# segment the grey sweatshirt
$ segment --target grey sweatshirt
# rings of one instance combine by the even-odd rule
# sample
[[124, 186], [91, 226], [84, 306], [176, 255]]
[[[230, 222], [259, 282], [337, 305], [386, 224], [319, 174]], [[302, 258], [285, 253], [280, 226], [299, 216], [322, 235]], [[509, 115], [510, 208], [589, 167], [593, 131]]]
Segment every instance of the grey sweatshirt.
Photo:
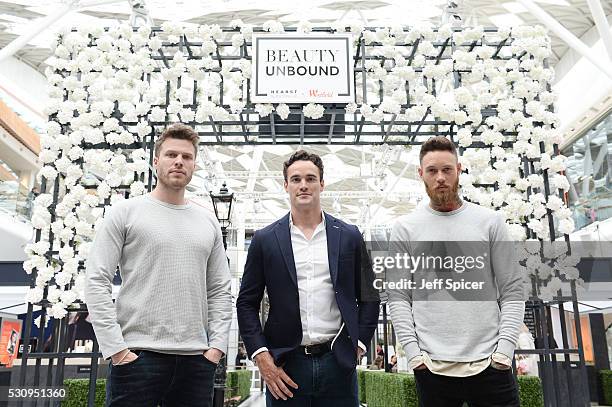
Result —
[[[194, 204], [172, 205], [146, 195], [119, 202], [108, 209], [101, 227], [97, 232], [87, 260], [85, 298], [102, 355], [106, 358], [126, 348], [139, 349], [178, 354], [200, 354], [211, 346], [226, 352], [232, 313], [230, 276], [219, 224], [211, 212]], [[114, 305], [111, 298], [112, 282], [118, 265], [123, 283]]]
[[[389, 310], [397, 336], [409, 360], [425, 351], [434, 360], [456, 362], [469, 362], [481, 360], [497, 352], [512, 358], [524, 314], [523, 282], [517, 263], [513, 261], [509, 251], [512, 247], [503, 218], [492, 210], [464, 201], [460, 208], [451, 212], [438, 212], [424, 204], [412, 213], [399, 219], [394, 225], [390, 239], [390, 252], [407, 252], [414, 256], [420, 253], [411, 253], [419, 242], [481, 242], [479, 247], [485, 247], [487, 260], [481, 274], [486, 286], [492, 290], [493, 298], [470, 300], [438, 300], [434, 295], [432, 300], [413, 300], [417, 292], [404, 289], [389, 290]], [[387, 279], [398, 271], [387, 269]]]

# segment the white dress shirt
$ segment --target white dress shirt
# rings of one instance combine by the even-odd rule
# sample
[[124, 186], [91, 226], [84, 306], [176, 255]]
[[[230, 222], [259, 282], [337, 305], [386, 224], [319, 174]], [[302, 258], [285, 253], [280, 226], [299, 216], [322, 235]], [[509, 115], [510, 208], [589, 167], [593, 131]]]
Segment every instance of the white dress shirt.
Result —
[[303, 334], [301, 345], [310, 345], [322, 343], [332, 340], [340, 330], [342, 320], [340, 312], [336, 302], [335, 293], [331, 278], [328, 259], [327, 236], [325, 226], [325, 218], [322, 212], [322, 221], [317, 226], [310, 240], [306, 238], [302, 231], [294, 225], [290, 214], [290, 233], [297, 278], [301, 321]]
[[[327, 235], [325, 226], [325, 214], [321, 212], [322, 220], [317, 226], [311, 238], [307, 239], [301, 230], [293, 224], [292, 214], [289, 218], [291, 241], [298, 287], [300, 313], [302, 329], [302, 339], [301, 344], [302, 346], [324, 343], [335, 339], [343, 327], [341, 314], [336, 301], [334, 288], [332, 283], [328, 259]], [[252, 359], [258, 354], [269, 349], [263, 347], [253, 352]], [[366, 347], [359, 340], [359, 347], [365, 351]]]

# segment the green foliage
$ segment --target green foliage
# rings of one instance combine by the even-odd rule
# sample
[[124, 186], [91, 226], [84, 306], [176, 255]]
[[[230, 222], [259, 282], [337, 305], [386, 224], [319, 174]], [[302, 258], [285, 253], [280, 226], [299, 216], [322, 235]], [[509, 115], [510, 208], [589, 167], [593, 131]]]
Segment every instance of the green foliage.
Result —
[[518, 382], [520, 402], [521, 407], [543, 407], [544, 405], [542, 387], [540, 378], [535, 376], [517, 376]]
[[[418, 407], [418, 399], [415, 380], [413, 375], [401, 373], [386, 373], [382, 371], [376, 371], [360, 370], [358, 373], [359, 392], [360, 402], [365, 403], [370, 407]], [[518, 376], [518, 382], [520, 401], [522, 407], [544, 407], [543, 395], [540, 378], [531, 376]], [[612, 396], [612, 373], [608, 377], [610, 396]]]
[[359, 398], [360, 403], [366, 404], [366, 380], [365, 382], [366, 371], [362, 369], [358, 369], [357, 371], [357, 375]]
[[600, 374], [601, 384], [603, 392], [604, 399], [605, 405], [612, 405], [612, 370], [602, 370], [598, 373]]
[[[64, 379], [64, 386], [66, 390], [66, 396], [60, 405], [63, 407], [82, 407], [88, 405], [88, 397], [89, 379]], [[95, 404], [96, 407], [104, 407], [105, 403], [105, 379], [99, 379], [96, 381]]]
[[248, 370], [238, 370], [234, 371], [228, 371], [227, 376], [226, 383], [227, 391], [224, 398], [229, 399], [238, 396], [240, 397], [239, 403], [243, 401], [250, 396], [251, 378], [252, 372]]
[[418, 402], [415, 380], [413, 375], [398, 373], [386, 373], [383, 371], [365, 371], [365, 385], [366, 389], [365, 394], [368, 407], [418, 407]]

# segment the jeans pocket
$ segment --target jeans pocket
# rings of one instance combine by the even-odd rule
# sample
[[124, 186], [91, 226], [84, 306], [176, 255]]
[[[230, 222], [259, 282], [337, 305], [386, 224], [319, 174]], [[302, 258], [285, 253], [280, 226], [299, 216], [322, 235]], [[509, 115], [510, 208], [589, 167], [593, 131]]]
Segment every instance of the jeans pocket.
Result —
[[115, 368], [119, 368], [121, 367], [134, 365], [136, 362], [140, 360], [142, 356], [142, 352], [132, 352], [134, 353], [138, 356], [133, 360], [129, 362], [125, 363], [117, 364], [118, 365], [113, 364], [112, 367]]
[[498, 367], [492, 363], [488, 366], [492, 371], [502, 373], [506, 373], [512, 370], [512, 368], [511, 367], [507, 367], [501, 368]]
[[218, 365], [218, 363], [215, 363], [208, 359], [206, 356], [202, 355], [202, 357], [206, 363], [210, 364], [210, 365], [215, 367], [215, 369]]

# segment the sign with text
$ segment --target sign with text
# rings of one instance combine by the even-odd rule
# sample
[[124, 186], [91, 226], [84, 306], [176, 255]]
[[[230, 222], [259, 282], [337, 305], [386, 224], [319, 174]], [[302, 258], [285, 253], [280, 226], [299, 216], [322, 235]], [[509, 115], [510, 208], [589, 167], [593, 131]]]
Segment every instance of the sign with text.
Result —
[[253, 46], [251, 100], [256, 103], [349, 103], [355, 101], [353, 76], [353, 63], [352, 36], [348, 34], [253, 34]]

